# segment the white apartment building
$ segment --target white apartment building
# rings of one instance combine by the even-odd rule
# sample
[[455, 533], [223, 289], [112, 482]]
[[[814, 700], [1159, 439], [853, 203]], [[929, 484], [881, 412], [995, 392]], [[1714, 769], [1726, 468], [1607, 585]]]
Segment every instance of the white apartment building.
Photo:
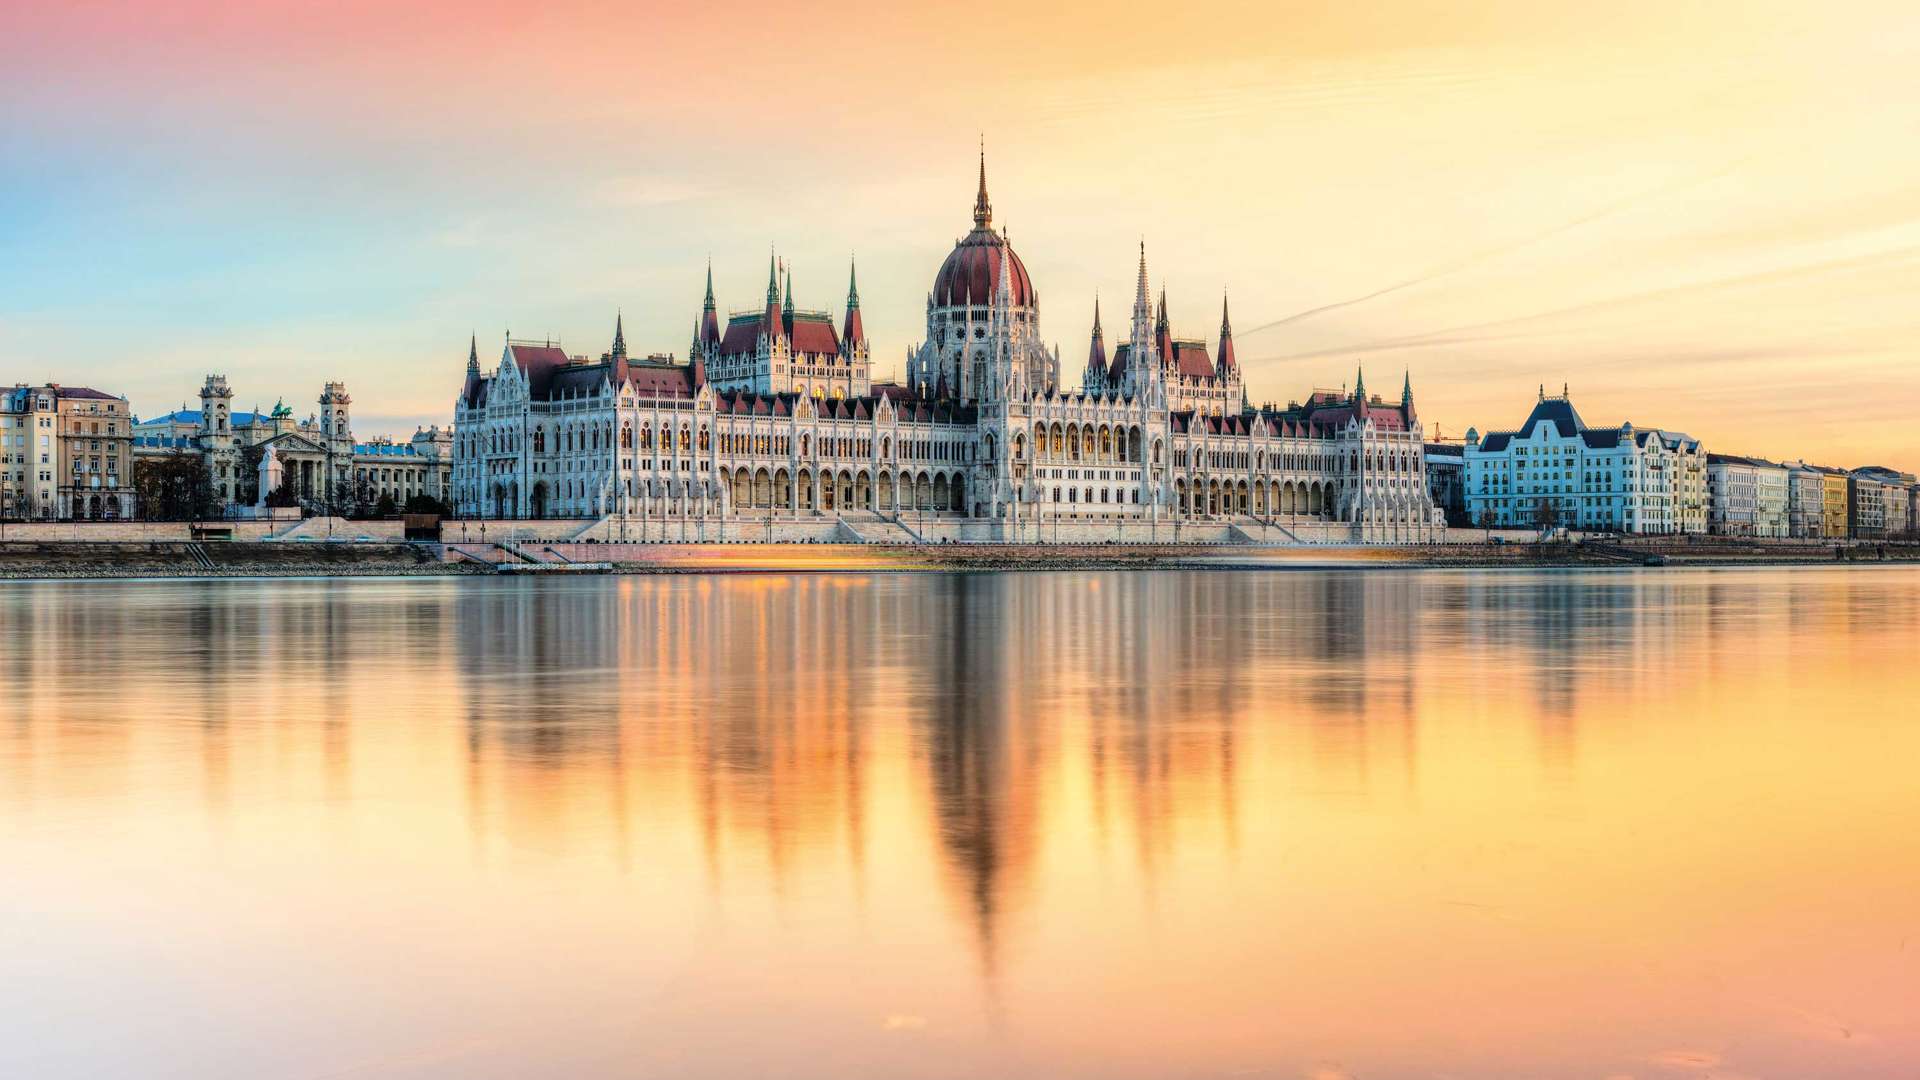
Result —
[[1786, 538], [1789, 534], [1789, 471], [1785, 466], [1762, 459], [1709, 453], [1707, 468], [1709, 495], [1709, 533], [1725, 536], [1767, 538]]
[[1913, 505], [1915, 475], [1879, 466], [1869, 466], [1853, 470], [1849, 475], [1849, 514], [1850, 534], [1857, 539], [1906, 539], [1914, 534]]
[[1586, 427], [1566, 395], [1547, 396], [1542, 388], [1536, 405], [1518, 431], [1480, 433], [1469, 428], [1464, 454], [1467, 509], [1473, 521], [1501, 527], [1529, 527], [1549, 521], [1569, 529], [1652, 534], [1705, 533], [1708, 525], [1707, 457], [1699, 441], [1681, 433], [1637, 428], [1630, 423], [1604, 428]]

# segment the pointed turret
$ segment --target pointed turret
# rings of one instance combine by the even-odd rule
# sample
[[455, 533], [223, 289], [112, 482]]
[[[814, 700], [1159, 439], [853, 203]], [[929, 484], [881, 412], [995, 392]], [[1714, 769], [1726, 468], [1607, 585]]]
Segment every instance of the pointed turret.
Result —
[[480, 373], [477, 354], [477, 333], [470, 337], [470, 351], [467, 366], [467, 375], [476, 376]]
[[1144, 241], [1140, 245], [1136, 294], [1133, 311], [1131, 333], [1133, 341], [1138, 344], [1151, 339], [1152, 313], [1148, 281], [1148, 273], [1144, 250]]
[[1357, 404], [1364, 405], [1367, 400], [1364, 384], [1363, 370], [1357, 365], [1356, 370], [1356, 377], [1353, 395], [1354, 400]]
[[842, 338], [843, 347], [850, 352], [865, 341], [864, 329], [857, 286], [857, 267], [854, 261], [850, 258], [849, 289]]
[[706, 279], [706, 289], [703, 304], [702, 317], [697, 329], [697, 341], [707, 345], [717, 345], [720, 340], [720, 331], [717, 319], [717, 307], [714, 293], [711, 261], [709, 260]]
[[1403, 381], [1403, 392], [1401, 403], [1403, 407], [1410, 408], [1413, 402], [1413, 393], [1411, 388], [1410, 375], [1410, 369], [1405, 374]]
[[624, 340], [623, 321], [623, 313], [617, 308], [616, 317], [616, 329], [609, 355], [611, 359], [618, 361], [627, 359], [627, 348]]
[[1108, 366], [1108, 361], [1101, 322], [1098, 297], [1096, 292], [1093, 322], [1087, 368], [1086, 383], [1091, 384], [1104, 378]]
[[1222, 319], [1217, 367], [1223, 376], [1237, 367], [1237, 360], [1233, 342], [1227, 299], [1223, 296]]
[[771, 341], [781, 336], [781, 320], [779, 274], [778, 262], [775, 256], [770, 253], [769, 276], [763, 320], [763, 331]]
[[1163, 284], [1155, 320], [1155, 350], [1162, 365], [1172, 365], [1176, 358], [1170, 330], [1170, 324], [1167, 312], [1166, 290]]
[[1146, 386], [1158, 378], [1158, 363], [1154, 357], [1155, 341], [1153, 313], [1149, 291], [1147, 264], [1142, 240], [1140, 247], [1136, 287], [1129, 337], [1127, 369], [1121, 373], [1116, 389], [1130, 396], [1144, 396]]
[[988, 195], [984, 159], [984, 143], [982, 143], [980, 154], [978, 186], [973, 216], [976, 228], [985, 229], [991, 226], [992, 216], [991, 207]]

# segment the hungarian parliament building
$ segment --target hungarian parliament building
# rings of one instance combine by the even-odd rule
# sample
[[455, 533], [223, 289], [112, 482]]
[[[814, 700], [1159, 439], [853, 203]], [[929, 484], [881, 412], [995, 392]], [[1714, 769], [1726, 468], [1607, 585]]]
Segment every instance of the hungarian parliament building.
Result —
[[595, 359], [547, 343], [507, 339], [496, 364], [484, 369], [474, 342], [455, 409], [452, 490], [455, 514], [475, 518], [576, 518], [617, 525], [621, 535], [748, 539], [786, 523], [842, 523], [860, 535], [903, 539], [1021, 540], [1161, 537], [1312, 536], [1367, 541], [1420, 541], [1439, 535], [1444, 518], [1427, 491], [1423, 432], [1409, 381], [1392, 400], [1370, 393], [1359, 376], [1350, 391], [1317, 391], [1283, 408], [1250, 406], [1224, 302], [1217, 344], [1172, 334], [1163, 293], [1154, 303], [1142, 244], [1130, 319], [1109, 350], [1097, 304], [1079, 389], [1069, 387], [1060, 350], [1042, 341], [1038, 289], [993, 218], [983, 158], [970, 229], [939, 266], [927, 298], [925, 340], [908, 354], [905, 383], [875, 381], [853, 273], [842, 315], [796, 308], [790, 283], [771, 262], [763, 304], [722, 316], [710, 273], [686, 359], [630, 356], [619, 319], [610, 349]]

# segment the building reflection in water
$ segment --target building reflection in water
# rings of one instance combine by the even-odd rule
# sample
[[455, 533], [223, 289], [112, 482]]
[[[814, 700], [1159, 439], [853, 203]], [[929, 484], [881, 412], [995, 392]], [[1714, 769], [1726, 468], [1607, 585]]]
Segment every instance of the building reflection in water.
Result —
[[[524, 912], [616, 942], [629, 963], [697, 941], [751, 940], [739, 970], [815, 957], [846, 992], [964, 1014], [968, 993], [986, 995], [1009, 1026], [1044, 1025], [1030, 1052], [1056, 1065], [1076, 1060], [1103, 1025], [1060, 1004], [1069, 989], [1125, 1023], [1144, 1023], [1172, 992], [1210, 1021], [1161, 1031], [1183, 1061], [1265, 1044], [1281, 1029], [1363, 1036], [1371, 1009], [1407, 1010], [1446, 961], [1505, 973], [1482, 997], [1549, 1032], [1566, 1026], [1515, 996], [1537, 958], [1571, 946], [1533, 933], [1578, 910], [1585, 935], [1696, 860], [1737, 857], [1666, 834], [1646, 852], [1664, 807], [1712, 820], [1696, 803], [1714, 775], [1745, 814], [1781, 790], [1739, 792], [1743, 779], [1809, 760], [1876, 821], [1920, 808], [1849, 743], [1795, 719], [1873, 713], [1863, 700], [1903, 700], [1920, 628], [1920, 589], [1911, 578], [1862, 572], [1469, 573], [1221, 572], [1136, 574], [668, 576], [573, 580], [14, 585], [1, 591], [0, 817], [121, 824], [222, 867], [223, 851], [296, 852], [312, 889], [404, 879], [456, 912], [455, 896], [500, 895], [501, 928]], [[1796, 834], [1779, 824], [1751, 839], [1727, 885], [1846, 846], [1763, 847]], [[1649, 907], [1663, 955], [1686, 955], [1702, 934]], [[1670, 979], [1648, 1009], [1719, 1015]], [[752, 994], [738, 982], [658, 1019], [684, 1028], [699, 1009]], [[57, 847], [13, 850], [44, 881], [63, 880]], [[1472, 1031], [1480, 1015], [1438, 1005], [1425, 1023]], [[1501, 939], [1460, 915], [1498, 909]], [[1592, 984], [1632, 998], [1603, 968], [1581, 969]], [[709, 980], [735, 970], [708, 945]], [[1778, 930], [1764, 910], [1742, 916], [1751, 930]], [[1361, 989], [1348, 964], [1382, 974]], [[109, 865], [128, 852], [73, 852]], [[359, 862], [375, 837], [387, 856]]]

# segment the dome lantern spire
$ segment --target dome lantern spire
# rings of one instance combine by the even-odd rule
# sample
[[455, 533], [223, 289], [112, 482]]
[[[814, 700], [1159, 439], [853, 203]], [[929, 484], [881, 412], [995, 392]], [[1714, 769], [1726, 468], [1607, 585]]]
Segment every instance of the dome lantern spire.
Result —
[[984, 138], [982, 138], [979, 161], [978, 188], [973, 213], [973, 218], [976, 228], [985, 229], [991, 227], [992, 213], [987, 188], [984, 155]]

